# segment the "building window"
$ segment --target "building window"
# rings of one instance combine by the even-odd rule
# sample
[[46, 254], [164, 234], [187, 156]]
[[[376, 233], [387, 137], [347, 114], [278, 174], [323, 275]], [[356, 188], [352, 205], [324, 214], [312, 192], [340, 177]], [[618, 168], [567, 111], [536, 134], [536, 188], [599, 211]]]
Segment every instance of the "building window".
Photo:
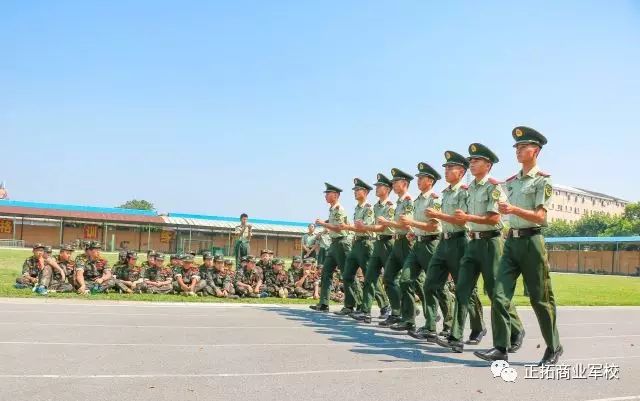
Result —
[[579, 208], [576, 207], [574, 210], [575, 213], [578, 214], [579, 214]]

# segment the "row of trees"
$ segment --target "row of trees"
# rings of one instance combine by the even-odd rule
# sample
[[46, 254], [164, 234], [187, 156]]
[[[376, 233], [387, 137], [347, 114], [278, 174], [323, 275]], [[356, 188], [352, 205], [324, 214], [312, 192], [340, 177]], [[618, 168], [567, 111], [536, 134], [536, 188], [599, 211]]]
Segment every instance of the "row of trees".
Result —
[[579, 220], [575, 222], [557, 221], [550, 223], [543, 233], [547, 237], [599, 237], [622, 236], [631, 236], [640, 235], [640, 202], [627, 204], [623, 215], [619, 216], [610, 216], [604, 213], [596, 213], [584, 216]]

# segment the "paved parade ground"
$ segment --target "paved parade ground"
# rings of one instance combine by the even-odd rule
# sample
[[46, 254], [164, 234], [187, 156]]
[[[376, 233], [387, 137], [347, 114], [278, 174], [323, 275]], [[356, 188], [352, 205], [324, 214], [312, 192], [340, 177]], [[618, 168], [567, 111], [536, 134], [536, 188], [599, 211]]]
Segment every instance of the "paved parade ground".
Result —
[[[77, 300], [3, 299], [0, 303], [0, 379], [2, 400], [258, 400], [525, 400], [530, 399], [567, 400], [623, 400], [640, 399], [640, 307], [559, 307], [559, 329], [565, 352], [559, 363], [571, 366], [545, 372], [529, 369], [524, 365], [537, 362], [545, 349], [531, 308], [519, 308], [528, 333], [523, 348], [510, 358], [518, 376], [512, 383], [499, 376], [495, 379], [488, 364], [475, 358], [470, 351], [491, 347], [490, 334], [478, 347], [468, 347], [464, 354], [451, 354], [435, 345], [419, 343], [409, 337], [372, 325], [355, 324], [351, 319], [313, 312], [304, 306], [221, 304], [171, 304]], [[540, 379], [553, 374], [571, 379]], [[489, 310], [485, 307], [485, 321], [489, 321]]]

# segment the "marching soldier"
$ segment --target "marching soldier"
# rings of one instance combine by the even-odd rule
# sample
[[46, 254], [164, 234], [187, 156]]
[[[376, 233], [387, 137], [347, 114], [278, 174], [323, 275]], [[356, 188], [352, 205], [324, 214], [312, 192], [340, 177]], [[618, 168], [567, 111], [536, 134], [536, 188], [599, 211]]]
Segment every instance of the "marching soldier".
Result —
[[388, 199], [393, 185], [391, 180], [379, 173], [375, 184], [378, 201], [373, 206], [374, 218], [366, 226], [363, 221], [353, 222], [356, 228], [377, 234], [370, 257], [366, 264], [363, 288], [363, 300], [361, 311], [352, 315], [354, 319], [367, 323], [371, 323], [371, 309], [374, 298], [378, 301], [381, 319], [387, 319], [390, 314], [389, 300], [382, 284], [381, 274], [383, 266], [388, 258], [394, 242], [393, 237], [394, 232], [393, 228], [376, 223], [378, 218], [382, 217], [390, 220], [394, 218], [395, 204]]
[[[425, 211], [430, 208], [441, 208], [440, 196], [433, 191], [434, 184], [441, 179], [441, 175], [427, 163], [421, 161], [418, 165], [417, 183], [421, 194], [414, 200], [414, 217], [404, 216], [400, 218], [400, 222], [412, 227], [415, 238], [415, 243], [405, 262], [400, 280], [400, 284], [403, 296], [402, 304], [403, 312], [403, 319], [408, 322], [407, 329], [415, 327], [415, 304], [412, 300], [415, 294], [421, 300], [425, 317], [428, 309], [424, 289], [426, 272], [440, 239], [441, 229], [439, 221], [426, 216]], [[452, 294], [443, 288], [436, 291], [436, 300], [440, 305], [444, 319], [443, 332], [450, 330], [453, 316], [454, 299]], [[419, 333], [424, 332], [424, 326], [416, 332]]]
[[[474, 178], [468, 189], [467, 208], [466, 212], [461, 209], [456, 210], [455, 216], [467, 223], [470, 229], [470, 239], [461, 262], [456, 285], [456, 305], [454, 322], [452, 331], [448, 338], [439, 338], [437, 342], [441, 345], [449, 348], [456, 352], [462, 352], [464, 348], [462, 337], [470, 303], [470, 298], [477, 284], [478, 276], [482, 274], [485, 290], [491, 300], [493, 299], [494, 283], [503, 249], [502, 229], [503, 227], [499, 210], [499, 202], [505, 201], [506, 197], [499, 181], [491, 178], [489, 174], [494, 164], [500, 160], [488, 147], [478, 143], [469, 145], [469, 154], [470, 170]], [[512, 333], [517, 340], [517, 349], [521, 345], [524, 332], [514, 305], [511, 305], [511, 313]]]
[[351, 247], [349, 240], [347, 231], [341, 229], [341, 224], [348, 224], [348, 218], [345, 210], [339, 202], [339, 199], [342, 189], [325, 182], [326, 190], [324, 191], [326, 202], [330, 205], [329, 214], [329, 218], [326, 222], [317, 218], [316, 224], [329, 230], [329, 235], [331, 239], [331, 244], [328, 250], [322, 269], [322, 274], [320, 284], [320, 299], [318, 304], [309, 306], [312, 309], [321, 312], [329, 312], [329, 298], [335, 269], [339, 266], [344, 269], [347, 255], [350, 251]]
[[[360, 311], [362, 307], [362, 290], [360, 282], [356, 280], [356, 276], [358, 269], [366, 269], [367, 263], [371, 256], [373, 249], [373, 234], [366, 229], [358, 228], [354, 225], [342, 224], [341, 229], [355, 232], [355, 236], [351, 250], [347, 256], [343, 270], [342, 279], [345, 291], [344, 309], [334, 313], [338, 315], [351, 315], [356, 310]], [[354, 213], [353, 221], [362, 223], [363, 225], [370, 226], [375, 222], [374, 211], [372, 205], [367, 202], [367, 197], [372, 187], [359, 178], [355, 178], [353, 190], [355, 198], [357, 202]]]
[[[442, 165], [445, 169], [445, 179], [449, 185], [442, 193], [441, 207], [427, 208], [425, 213], [429, 218], [441, 220], [442, 226], [442, 237], [428, 266], [425, 287], [425, 301], [427, 308], [425, 330], [420, 337], [432, 341], [437, 341], [437, 334], [435, 330], [437, 308], [435, 298], [437, 293], [446, 284], [449, 274], [457, 284], [461, 259], [466, 249], [468, 241], [466, 222], [455, 214], [458, 209], [467, 212], [468, 187], [461, 182], [469, 165], [468, 161], [464, 156], [452, 151], [445, 151], [446, 162]], [[474, 288], [470, 299], [469, 314], [471, 325], [471, 334], [467, 344], [478, 344], [486, 333], [482, 315], [482, 306]]]
[[[408, 192], [409, 184], [414, 177], [394, 167], [391, 171], [392, 176], [393, 190], [398, 197], [394, 214], [393, 219], [389, 219], [383, 216], [379, 217], [377, 222], [386, 227], [394, 228], [394, 243], [392, 247], [387, 260], [384, 265], [384, 270], [383, 279], [391, 305], [391, 315], [384, 321], [379, 323], [380, 326], [386, 327], [390, 327], [397, 330], [409, 330], [414, 328], [403, 322], [401, 306], [402, 296], [399, 286], [399, 277], [404, 264], [410, 250], [410, 244], [407, 236], [410, 228], [405, 224], [400, 222], [400, 218], [404, 216], [408, 217], [412, 217], [414, 208], [412, 198]], [[409, 302], [416, 302], [413, 299]], [[410, 321], [406, 316], [405, 320]]]
[[[547, 209], [552, 193], [552, 185], [550, 176], [539, 169], [537, 159], [542, 148], [547, 142], [546, 138], [535, 129], [520, 126], [513, 129], [517, 159], [522, 165], [521, 171], [506, 181], [508, 200], [499, 202], [499, 212], [509, 216], [510, 228], [495, 282], [492, 309], [492, 319], [494, 335], [494, 348], [485, 352], [473, 352], [476, 356], [487, 361], [508, 360], [508, 354], [519, 339], [514, 336], [512, 318], [512, 299], [517, 278], [521, 273], [528, 289], [530, 302], [536, 315], [542, 335], [546, 344], [546, 350], [539, 364], [544, 365], [556, 364], [563, 351], [559, 338], [556, 320], [556, 305], [549, 273], [548, 256], [541, 230], [547, 223]], [[524, 336], [523, 329], [520, 335]]]

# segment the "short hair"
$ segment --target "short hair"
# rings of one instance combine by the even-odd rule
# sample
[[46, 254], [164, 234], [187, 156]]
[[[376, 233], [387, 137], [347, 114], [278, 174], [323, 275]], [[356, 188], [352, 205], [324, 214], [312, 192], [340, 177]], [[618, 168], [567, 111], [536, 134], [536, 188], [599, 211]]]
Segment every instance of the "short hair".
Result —
[[248, 218], [248, 215], [246, 213], [243, 213], [240, 215], [240, 219], [244, 218]]

